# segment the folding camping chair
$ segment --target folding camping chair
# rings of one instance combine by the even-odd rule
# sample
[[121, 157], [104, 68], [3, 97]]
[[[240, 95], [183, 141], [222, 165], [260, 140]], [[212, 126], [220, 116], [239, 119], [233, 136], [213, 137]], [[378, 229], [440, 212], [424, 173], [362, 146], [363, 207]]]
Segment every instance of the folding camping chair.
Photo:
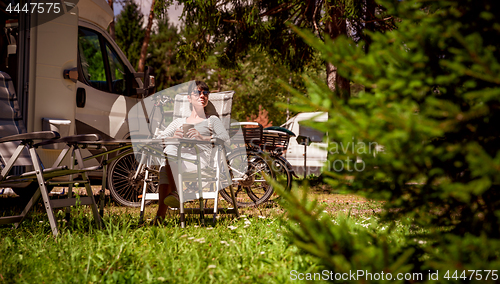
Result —
[[[15, 223], [17, 228], [33, 205], [37, 202], [41, 195], [44, 205], [54, 237], [58, 235], [57, 222], [53, 212], [54, 208], [69, 207], [78, 204], [91, 206], [97, 225], [101, 226], [101, 219], [97, 208], [86, 172], [99, 169], [101, 166], [96, 166], [85, 168], [83, 162], [79, 147], [76, 147], [76, 142], [95, 141], [100, 139], [97, 135], [79, 135], [61, 138], [57, 132], [49, 131], [37, 132], [13, 135], [0, 138], [0, 144], [14, 142], [18, 144], [13, 153], [5, 153], [5, 148], [2, 152], [2, 169], [0, 177], [0, 187], [26, 188], [36, 184], [38, 188], [20, 215], [0, 217], [0, 224], [4, 224]], [[49, 191], [47, 188], [58, 185], [70, 185], [74, 183], [79, 183], [84, 184], [87, 191], [87, 197], [73, 198], [70, 193], [66, 199], [55, 200], [51, 200], [48, 195]], [[39, 159], [35, 148], [54, 143], [66, 143], [67, 145], [51, 168], [45, 168]], [[25, 150], [28, 152], [31, 163], [23, 165], [33, 166], [34, 170], [19, 175], [9, 174], [15, 163], [19, 160]], [[55, 178], [66, 176], [69, 177], [76, 174], [81, 174], [82, 180], [73, 180], [71, 177], [68, 181], [55, 180]], [[69, 153], [71, 156], [71, 163], [69, 167], [60, 165], [64, 159]], [[78, 164], [78, 169], [74, 169], [75, 159]], [[42, 142], [35, 144], [35, 140], [45, 140]], [[7, 159], [4, 157], [11, 157]]]
[[[20, 215], [0, 217], [0, 224], [15, 223], [17, 228], [30, 209], [37, 201], [41, 195], [43, 199], [45, 208], [54, 236], [58, 233], [53, 208], [75, 206], [76, 200], [69, 195], [68, 199], [56, 200], [50, 200], [47, 188], [55, 185], [70, 184], [74, 182], [80, 182], [86, 185], [88, 197], [80, 198], [78, 203], [91, 205], [96, 222], [100, 226], [101, 222], [89, 183], [86, 171], [98, 169], [98, 167], [84, 168], [79, 149], [71, 150], [72, 161], [77, 157], [79, 169], [73, 169], [74, 161], [69, 167], [60, 165], [69, 150], [63, 151], [62, 155], [51, 168], [45, 168], [39, 159], [35, 149], [39, 146], [34, 141], [45, 140], [50, 140], [50, 143], [66, 143], [68, 147], [76, 141], [90, 141], [100, 139], [95, 135], [83, 135], [58, 139], [59, 133], [50, 131], [27, 133], [23, 123], [23, 119], [21, 115], [20, 106], [11, 78], [7, 73], [0, 71], [0, 164], [1, 168], [0, 181], [0, 187], [7, 187], [14, 188], [18, 192], [26, 192], [28, 196], [32, 194], [31, 198]], [[55, 178], [66, 176], [72, 177], [73, 174], [82, 174], [82, 181], [60, 181], [56, 181]], [[28, 168], [28, 172], [23, 172]]]
[[[172, 210], [179, 211], [181, 222], [181, 227], [185, 227], [185, 213], [199, 213], [203, 223], [205, 211], [203, 201], [206, 199], [214, 199], [213, 218], [215, 222], [218, 212], [233, 213], [237, 216], [240, 216], [237, 207], [224, 209], [218, 207], [218, 203], [219, 193], [223, 188], [228, 187], [234, 204], [236, 203], [232, 186], [232, 180], [226, 158], [227, 156], [227, 145], [222, 141], [214, 141], [207, 142], [188, 139], [176, 139], [173, 141], [167, 141], [154, 151], [162, 154], [163, 146], [170, 145], [178, 145], [177, 156], [169, 159], [177, 159], [178, 173], [176, 181], [180, 202], [180, 209], [172, 208]], [[229, 133], [230, 118], [233, 92], [210, 93], [209, 104], [207, 107], [211, 113], [217, 113], [223, 124]], [[173, 115], [173, 119], [188, 117], [191, 112], [187, 98], [187, 93], [176, 94]], [[187, 147], [194, 148], [197, 152], [197, 160], [187, 161], [197, 165], [197, 172], [183, 172], [180, 160], [186, 160], [181, 158], [181, 154], [182, 147]], [[199, 148], [201, 144], [212, 145], [212, 149], [211, 158], [214, 162], [213, 170], [201, 167]], [[158, 200], [159, 196], [157, 193], [146, 193], [146, 182], [150, 182], [146, 177], [142, 196], [140, 222], [142, 222], [144, 213], [146, 200]], [[193, 200], [199, 200], [200, 208], [185, 208], [184, 203]], [[198, 185], [195, 190], [184, 189], [184, 182]], [[204, 184], [212, 184], [211, 191], [203, 191]], [[146, 176], [147, 178], [151, 163], [146, 166]]]

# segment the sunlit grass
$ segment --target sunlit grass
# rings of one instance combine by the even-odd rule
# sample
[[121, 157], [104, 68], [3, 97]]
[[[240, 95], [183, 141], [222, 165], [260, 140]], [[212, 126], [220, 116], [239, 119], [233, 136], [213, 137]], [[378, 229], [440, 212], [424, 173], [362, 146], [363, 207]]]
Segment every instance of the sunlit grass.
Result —
[[[22, 223], [21, 228], [13, 230], [9, 225], [0, 227], [1, 238], [0, 243], [0, 282], [44, 283], [135, 282], [210, 283], [276, 283], [291, 282], [290, 271], [312, 272], [319, 269], [316, 258], [300, 253], [296, 247], [290, 245], [284, 223], [287, 219], [285, 210], [275, 202], [261, 207], [242, 209], [240, 219], [223, 215], [213, 224], [212, 215], [208, 213], [205, 219], [206, 226], [201, 226], [198, 214], [188, 218], [186, 229], [180, 228], [178, 214], [171, 214], [161, 226], [151, 226], [148, 221], [154, 216], [157, 205], [147, 206], [144, 225], [139, 225], [139, 209], [107, 205], [104, 217], [105, 226], [102, 230], [94, 227], [90, 210], [84, 206], [73, 210], [71, 222], [65, 222], [63, 210], [56, 213], [61, 233], [56, 239], [52, 237], [48, 221], [40, 207]], [[338, 195], [317, 189], [310, 192], [310, 198], [316, 198], [328, 217], [334, 220], [340, 216], [347, 216], [362, 226], [370, 222], [368, 218], [380, 209], [380, 203], [368, 201], [354, 195]]]

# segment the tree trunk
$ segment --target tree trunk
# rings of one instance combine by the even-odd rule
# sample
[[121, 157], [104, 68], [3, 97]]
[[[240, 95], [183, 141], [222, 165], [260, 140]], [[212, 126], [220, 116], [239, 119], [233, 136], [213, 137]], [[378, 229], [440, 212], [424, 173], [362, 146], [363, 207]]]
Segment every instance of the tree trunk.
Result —
[[[109, 26], [109, 31], [110, 35], [114, 41], [115, 39], [115, 27], [114, 16]], [[114, 14], [113, 1], [114, 0], [108, 0], [108, 3], [110, 7], [113, 11], [113, 15]]]
[[149, 44], [151, 31], [154, 17], [154, 12], [155, 0], [152, 0], [150, 12], [148, 19], [148, 23], [145, 31], [145, 35], [144, 40], [142, 45], [140, 57], [138, 65], [138, 72], [143, 72], [145, 68], [145, 64], [147, 53], [147, 49]]
[[[376, 12], [376, 5], [375, 0], [366, 0], [366, 8], [364, 20], [365, 20], [365, 27], [366, 31], [371, 31], [371, 32], [375, 31], [375, 24], [374, 20], [376, 19], [375, 10]], [[368, 53], [372, 42], [371, 36], [370, 36], [365, 33], [365, 53]], [[365, 87], [365, 92], [371, 92], [371, 88], [366, 86]]]
[[[366, 10], [364, 19], [365, 21], [365, 30], [373, 32], [375, 29], [375, 22], [376, 16], [375, 14], [376, 4], [374, 0], [366, 0]], [[366, 44], [365, 45], [365, 50], [367, 54], [368, 52], [372, 41], [371, 37], [365, 34], [365, 40]]]
[[[325, 30], [329, 37], [333, 40], [341, 35], [347, 35], [347, 23], [345, 17], [343, 17], [343, 7], [338, 3], [336, 7], [332, 6], [328, 7], [329, 9], [330, 18], [326, 21], [325, 26]], [[333, 91], [337, 91], [340, 97], [345, 99], [350, 96], [350, 81], [347, 79], [339, 75], [337, 71], [337, 67], [332, 64], [327, 62], [326, 65], [326, 81], [329, 88]]]

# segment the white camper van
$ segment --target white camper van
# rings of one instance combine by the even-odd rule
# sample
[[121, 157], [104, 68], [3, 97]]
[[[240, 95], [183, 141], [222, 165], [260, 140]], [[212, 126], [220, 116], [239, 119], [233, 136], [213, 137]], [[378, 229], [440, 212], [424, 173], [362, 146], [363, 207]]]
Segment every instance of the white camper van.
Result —
[[[14, 113], [0, 122], [0, 137], [25, 132], [51, 130], [59, 132], [61, 136], [90, 133], [99, 134], [102, 139], [124, 139], [129, 137], [127, 119], [127, 111], [142, 98], [138, 90], [142, 87], [142, 82], [125, 56], [106, 31], [113, 18], [113, 13], [106, 0], [74, 0], [49, 2], [28, 0], [1, 1], [0, 22], [0, 77], [7, 94], [9, 103], [2, 104]], [[44, 164], [52, 164], [60, 150], [54, 149], [37, 149], [38, 153]], [[51, 14], [47, 11], [51, 3]]]
[[321, 122], [328, 120], [328, 114], [323, 112], [310, 112], [308, 113], [301, 113], [293, 117], [281, 126], [290, 130], [296, 134], [296, 137], [291, 137], [289, 143], [288, 148], [285, 154], [285, 158], [292, 166], [296, 174], [300, 176], [305, 174], [308, 175], [310, 174], [321, 175], [322, 168], [327, 159], [327, 144], [324, 139], [326, 134], [312, 128], [300, 124], [301, 121], [310, 120]]

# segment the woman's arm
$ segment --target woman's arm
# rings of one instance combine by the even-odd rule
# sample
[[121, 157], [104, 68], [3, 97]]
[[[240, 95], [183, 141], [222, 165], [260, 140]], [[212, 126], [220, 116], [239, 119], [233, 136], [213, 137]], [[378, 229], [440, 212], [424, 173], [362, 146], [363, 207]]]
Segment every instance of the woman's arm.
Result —
[[213, 138], [217, 138], [223, 140], [224, 142], [228, 142], [230, 137], [224, 126], [222, 122], [219, 118], [215, 116], [212, 116], [209, 118], [212, 126], [212, 130], [213, 132], [212, 136]]
[[161, 131], [159, 131], [155, 137], [155, 138], [159, 139], [170, 138], [175, 136], [176, 131], [178, 131], [178, 130], [182, 124], [182, 119], [178, 118], [171, 122], [165, 130]]
[[192, 128], [188, 131], [186, 136], [189, 138], [194, 139], [205, 141], [209, 141], [213, 138], [217, 138], [222, 140], [225, 142], [229, 141], [229, 135], [227, 132], [220, 119], [215, 116], [212, 116], [208, 118], [208, 127], [209, 129], [212, 134], [211, 136], [206, 136], [202, 135], [194, 128]]

